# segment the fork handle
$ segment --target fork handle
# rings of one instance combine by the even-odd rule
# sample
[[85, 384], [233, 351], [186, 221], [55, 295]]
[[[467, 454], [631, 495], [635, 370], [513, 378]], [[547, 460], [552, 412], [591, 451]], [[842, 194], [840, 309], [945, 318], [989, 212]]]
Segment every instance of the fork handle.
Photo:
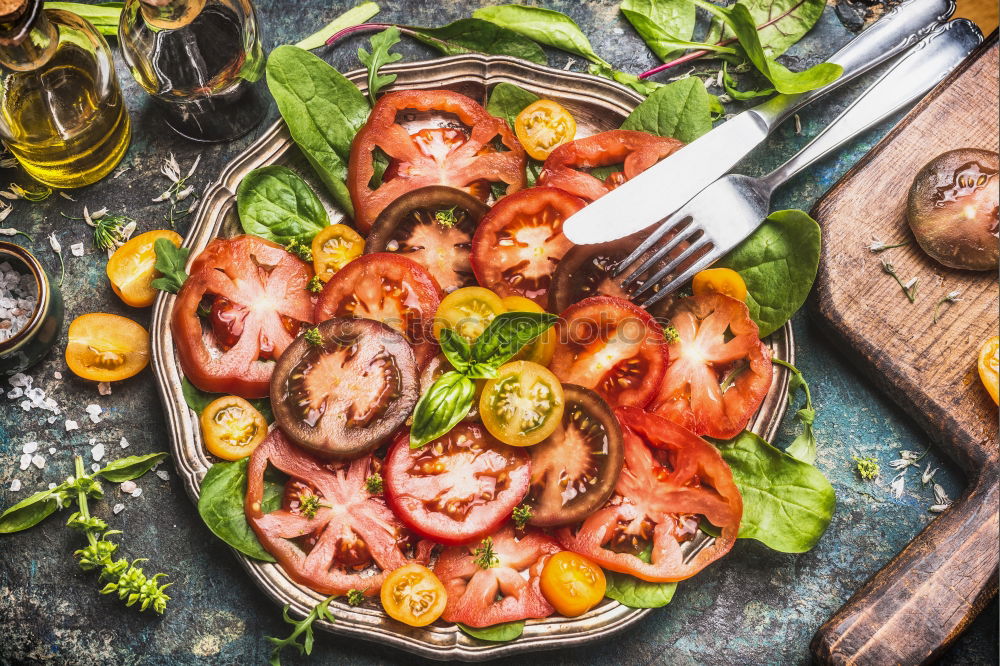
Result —
[[772, 190], [800, 171], [846, 142], [923, 96], [960, 64], [983, 40], [982, 34], [973, 23], [965, 19], [957, 19], [938, 26], [912, 49], [796, 155], [762, 179]]
[[843, 66], [843, 73], [838, 79], [819, 89], [796, 95], [779, 95], [751, 110], [763, 119], [769, 131], [815, 99], [845, 84], [858, 76], [898, 54], [918, 41], [951, 16], [956, 6], [955, 0], [906, 0], [890, 11], [833, 55], [827, 61]]

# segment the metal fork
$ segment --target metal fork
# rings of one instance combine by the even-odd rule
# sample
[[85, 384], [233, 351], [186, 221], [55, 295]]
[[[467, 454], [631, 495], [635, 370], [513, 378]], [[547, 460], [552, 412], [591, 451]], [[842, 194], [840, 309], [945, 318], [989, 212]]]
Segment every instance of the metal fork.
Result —
[[[694, 275], [722, 257], [759, 227], [768, 214], [773, 191], [802, 170], [838, 147], [921, 97], [943, 79], [983, 41], [983, 36], [974, 24], [963, 18], [940, 25], [920, 42], [796, 155], [772, 172], [759, 178], [732, 173], [712, 183], [676, 212], [614, 268], [613, 275], [618, 278], [627, 273], [620, 284], [640, 306], [651, 307], [691, 279]], [[644, 256], [669, 233], [668, 239], [649, 256]], [[643, 262], [633, 270], [629, 270], [640, 258]]]

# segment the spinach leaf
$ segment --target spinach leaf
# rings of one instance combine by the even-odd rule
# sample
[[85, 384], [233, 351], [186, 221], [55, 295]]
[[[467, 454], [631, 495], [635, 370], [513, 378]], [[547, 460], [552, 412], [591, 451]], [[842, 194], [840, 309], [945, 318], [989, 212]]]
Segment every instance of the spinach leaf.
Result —
[[88, 4], [72, 2], [51, 2], [47, 1], [43, 4], [44, 9], [53, 9], [69, 11], [87, 20], [94, 25], [103, 36], [117, 37], [120, 15], [123, 7], [123, 3], [112, 2], [96, 4]]
[[163, 452], [139, 456], [131, 456], [113, 461], [98, 470], [96, 474], [112, 482], [119, 483], [139, 478], [149, 471], [154, 466], [167, 458], [168, 454]]
[[382, 75], [378, 73], [381, 66], [400, 60], [403, 56], [398, 53], [390, 53], [390, 49], [400, 42], [399, 30], [395, 27], [391, 27], [371, 37], [369, 41], [372, 48], [371, 54], [359, 46], [358, 53], [359, 60], [367, 67], [368, 96], [372, 107], [376, 102], [377, 93], [385, 86], [390, 84], [396, 80], [395, 74]]
[[242, 553], [252, 558], [273, 563], [274, 558], [263, 548], [246, 519], [244, 504], [246, 491], [248, 458], [244, 458], [238, 461], [215, 463], [208, 471], [203, 480], [198, 505], [198, 511], [206, 525], [218, 538]]
[[475, 393], [475, 386], [471, 379], [461, 372], [449, 371], [440, 376], [421, 397], [414, 408], [410, 433], [410, 448], [419, 448], [447, 433], [467, 415], [472, 406]]
[[293, 139], [315, 170], [341, 209], [349, 216], [353, 216], [353, 208], [349, 192], [345, 183], [351, 144], [356, 134], [366, 121], [370, 108], [367, 100], [357, 87], [327, 63], [309, 52], [293, 46], [285, 45], [277, 47], [270, 55], [266, 65], [267, 84]]
[[430, 28], [407, 26], [408, 33], [417, 40], [437, 50], [447, 56], [471, 52], [476, 52], [495, 55], [505, 55], [515, 57], [539, 64], [547, 64], [547, 59], [541, 47], [517, 33], [495, 24], [478, 18], [467, 18], [436, 28]]
[[523, 620], [504, 623], [482, 628], [474, 628], [460, 623], [456, 623], [460, 630], [473, 637], [481, 640], [493, 642], [504, 642], [516, 639], [522, 635], [525, 624]]
[[187, 259], [190, 253], [190, 249], [177, 246], [167, 238], [159, 238], [154, 243], [155, 261], [154, 268], [161, 273], [161, 277], [153, 279], [150, 284], [153, 288], [170, 293], [177, 293], [183, 285], [188, 276], [185, 270]]
[[60, 497], [61, 487], [39, 491], [10, 507], [0, 515], [0, 533], [11, 533], [21, 531], [34, 526], [56, 511], [60, 506]]
[[[738, 0], [738, 4], [745, 6], [751, 16], [766, 56], [770, 58], [776, 58], [801, 39], [815, 24], [822, 14], [825, 4], [822, 0]], [[706, 37], [706, 41], [719, 41], [735, 37], [733, 31], [717, 21]]]
[[811, 465], [815, 464], [818, 443], [813, 430], [813, 425], [816, 414], [811, 397], [811, 392], [809, 386], [800, 370], [788, 362], [778, 359], [771, 359], [775, 363], [788, 369], [792, 374], [789, 382], [787, 399], [789, 407], [794, 406], [797, 393], [802, 390], [805, 397], [805, 405], [796, 411], [795, 418], [802, 425], [802, 431], [785, 450], [786, 453], [799, 460]]
[[708, 94], [701, 80], [696, 77], [690, 77], [663, 86], [652, 93], [647, 100], [639, 104], [622, 124], [622, 129], [643, 131], [662, 136], [675, 138], [686, 143], [694, 140], [712, 129]]
[[506, 120], [513, 130], [517, 115], [526, 107], [541, 98], [518, 85], [502, 82], [496, 85], [490, 93], [485, 108], [493, 116]]
[[630, 608], [658, 608], [669, 604], [676, 590], [677, 583], [653, 583], [641, 580], [629, 575], [605, 570], [607, 584], [605, 595]]
[[544, 8], [515, 5], [501, 5], [482, 8], [473, 12], [473, 17], [490, 22], [524, 36], [541, 44], [566, 51], [585, 58], [593, 63], [608, 64], [597, 55], [586, 36], [572, 19], [560, 12]]
[[240, 183], [237, 190], [237, 204], [241, 226], [246, 233], [256, 235], [284, 246], [293, 241], [304, 246], [309, 246], [316, 234], [330, 223], [327, 213], [322, 203], [306, 182], [285, 166], [271, 165], [252, 170]]
[[772, 213], [757, 230], [716, 265], [737, 271], [746, 283], [748, 291], [747, 304], [752, 317], [760, 329], [761, 338], [778, 330], [802, 306], [816, 277], [821, 249], [821, 233], [819, 225], [802, 210], [786, 210]]
[[307, 50], [311, 50], [323, 46], [329, 38], [346, 28], [351, 27], [365, 23], [380, 11], [380, 7], [374, 2], [363, 2], [342, 14], [318, 31], [296, 43], [296, 47]]
[[690, 41], [694, 30], [696, 17], [694, 5], [688, 2], [672, 0], [624, 0], [619, 8], [622, 13], [650, 49], [664, 62], [668, 61], [685, 49], [698, 47], [703, 49], [703, 45]]
[[761, 90], [750, 90], [742, 91], [737, 88], [737, 84], [728, 71], [727, 64], [723, 63], [723, 85], [726, 92], [732, 99], [742, 101], [753, 99], [759, 97], [773, 95], [775, 92], [774, 87]]
[[[220, 394], [210, 393], [202, 391], [196, 387], [185, 377], [182, 380], [182, 393], [187, 405], [199, 416], [210, 403], [224, 395]], [[273, 413], [269, 398], [249, 399], [248, 402], [264, 416], [266, 421], [270, 424], [274, 421]]]
[[786, 454], [752, 433], [745, 431], [733, 440], [718, 445], [722, 456], [730, 466], [734, 480], [743, 497], [744, 511], [738, 537], [755, 539], [780, 552], [797, 553], [809, 551], [817, 543], [829, 524], [835, 508], [836, 499], [833, 487], [818, 469]]

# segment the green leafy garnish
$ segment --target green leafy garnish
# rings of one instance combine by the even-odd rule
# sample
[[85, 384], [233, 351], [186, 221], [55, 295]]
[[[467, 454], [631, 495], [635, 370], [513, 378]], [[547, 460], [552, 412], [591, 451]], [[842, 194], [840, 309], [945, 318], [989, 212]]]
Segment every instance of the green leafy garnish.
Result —
[[456, 623], [460, 630], [468, 635], [481, 640], [493, 642], [504, 642], [516, 639], [522, 635], [525, 624], [524, 620], [520, 620], [479, 628], [473, 628], [461, 623]]
[[676, 343], [679, 339], [679, 333], [677, 329], [672, 325], [668, 325], [663, 328], [664, 337], [667, 343], [671, 344]]
[[876, 458], [869, 456], [863, 457], [851, 456], [856, 463], [856, 469], [859, 476], [864, 480], [873, 480], [880, 475], [880, 466]]
[[440, 210], [435, 213], [435, 221], [440, 225], [446, 228], [452, 228], [459, 222], [455, 214], [455, 207], [444, 210]]
[[672, 599], [677, 587], [677, 583], [653, 583], [641, 580], [629, 575], [605, 570], [606, 584], [605, 596], [615, 600], [625, 606], [632, 608], [657, 608], [668, 605]]
[[130, 226], [134, 227], [135, 220], [123, 214], [106, 214], [92, 221], [94, 229], [93, 236], [95, 246], [106, 251], [113, 251], [126, 242], [126, 228]]
[[[249, 457], [233, 462], [217, 462], [210, 467], [202, 482], [197, 509], [204, 523], [219, 539], [248, 557], [267, 562], [275, 562], [274, 558], [264, 549], [246, 518], [245, 503]], [[271, 480], [266, 476], [262, 509], [265, 513], [279, 508], [284, 494], [284, 484]]]
[[313, 276], [310, 280], [307, 285], [307, 290], [313, 293], [317, 293], [321, 292], [324, 288], [325, 284], [319, 276]]
[[299, 509], [301, 513], [309, 519], [314, 519], [321, 505], [320, 499], [317, 495], [310, 493], [299, 496]]
[[414, 26], [401, 27], [402, 31], [447, 56], [473, 52], [497, 55], [507, 55], [540, 64], [547, 62], [544, 52], [538, 44], [510, 30], [478, 18], [465, 18], [437, 28], [426, 28]]
[[734, 49], [722, 45], [691, 41], [696, 22], [695, 7], [691, 2], [672, 0], [624, 0], [620, 6], [620, 10], [649, 48], [665, 63], [686, 49], [699, 49], [725, 53], [735, 53]]
[[724, 88], [727, 94], [735, 100], [744, 101], [759, 97], [772, 95], [776, 92], [773, 87], [760, 90], [752, 90], [742, 91], [737, 88], [736, 82], [729, 73], [728, 68], [728, 64], [724, 62], [722, 71], [723, 75], [722, 80]]
[[696, 77], [690, 77], [663, 86], [652, 92], [649, 97], [635, 108], [622, 124], [621, 129], [643, 131], [660, 136], [675, 138], [684, 142], [691, 142], [712, 129], [708, 94], [703, 83]]
[[328, 39], [346, 28], [363, 24], [377, 14], [380, 10], [379, 5], [374, 2], [364, 2], [342, 13], [321, 29], [296, 43], [295, 46], [301, 49], [310, 50], [324, 46]]
[[369, 494], [374, 495], [382, 493], [384, 484], [382, 476], [377, 472], [376, 472], [367, 477], [365, 483], [366, 489]]
[[[335, 596], [330, 596], [315, 606], [302, 620], [296, 621], [291, 618], [288, 612], [290, 607], [286, 605], [282, 612], [285, 622], [293, 626], [293, 631], [287, 638], [281, 639], [268, 636], [267, 640], [273, 645], [269, 663], [273, 666], [280, 666], [280, 652], [287, 647], [294, 647], [300, 655], [310, 655], [314, 644], [313, 623], [317, 620], [322, 620], [334, 623], [335, 619], [328, 607]], [[301, 642], [298, 638], [304, 634]]]
[[419, 448], [447, 433], [469, 413], [475, 393], [475, 385], [469, 377], [458, 371], [449, 371], [440, 376], [421, 397], [415, 406], [410, 434], [410, 448]]
[[505, 120], [513, 130], [516, 118], [523, 109], [541, 98], [540, 97], [521, 87], [511, 83], [501, 82], [494, 87], [490, 94], [485, 108], [492, 115]]
[[813, 424], [816, 415], [812, 402], [810, 389], [803, 375], [795, 366], [782, 360], [774, 358], [773, 362], [791, 371], [792, 375], [788, 388], [788, 405], [793, 407], [798, 390], [803, 390], [805, 397], [805, 405], [796, 412], [795, 417], [802, 427], [802, 431], [785, 450], [787, 454], [810, 465], [815, 464], [817, 453], [817, 441], [813, 431]]
[[512, 512], [512, 519], [517, 529], [523, 529], [533, 516], [533, 511], [530, 506], [522, 504], [514, 508]]
[[355, 589], [349, 589], [347, 595], [347, 601], [349, 605], [353, 606], [357, 606], [361, 604], [365, 601], [365, 596], [363, 592], [359, 590]]
[[563, 13], [548, 9], [518, 5], [502, 5], [478, 9], [473, 12], [473, 17], [484, 20], [524, 36], [541, 44], [566, 51], [582, 57], [593, 63], [608, 64], [596, 54], [588, 39], [573, 20]]
[[398, 61], [402, 58], [402, 54], [390, 52], [390, 49], [400, 42], [400, 33], [396, 27], [390, 27], [370, 38], [371, 53], [362, 48], [358, 48], [358, 57], [367, 68], [368, 72], [367, 82], [369, 102], [374, 106], [378, 92], [385, 86], [395, 82], [396, 74], [379, 75], [379, 70], [383, 65]]
[[491, 537], [485, 537], [475, 549], [473, 553], [476, 565], [483, 569], [487, 569], [499, 566], [500, 562], [499, 557], [495, 554], [493, 546], [493, 541]]
[[325, 343], [323, 337], [318, 327], [314, 327], [306, 330], [304, 334], [306, 341], [315, 346], [321, 346]]
[[279, 165], [270, 165], [253, 170], [244, 177], [237, 189], [237, 205], [241, 227], [247, 233], [262, 237], [284, 246], [294, 243], [296, 248], [308, 249], [315, 235], [330, 223], [328, 215], [321, 201], [305, 181], [289, 168]]
[[298, 240], [293, 238], [284, 245], [285, 249], [296, 256], [301, 260], [305, 262], [312, 262], [313, 258], [311, 250], [311, 246], [303, 243]]
[[160, 272], [162, 276], [151, 281], [151, 286], [162, 291], [176, 294], [183, 285], [188, 276], [184, 269], [190, 252], [188, 248], [179, 247], [175, 245], [167, 238], [158, 238], [154, 243], [154, 249], [156, 257], [154, 266], [156, 270]]

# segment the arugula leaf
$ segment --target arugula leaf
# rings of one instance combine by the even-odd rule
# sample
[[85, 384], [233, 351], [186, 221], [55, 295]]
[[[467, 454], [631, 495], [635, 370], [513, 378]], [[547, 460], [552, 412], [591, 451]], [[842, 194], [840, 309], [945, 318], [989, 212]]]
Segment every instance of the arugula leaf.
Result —
[[366, 121], [370, 110], [368, 100], [354, 84], [321, 59], [305, 50], [289, 45], [277, 47], [268, 57], [266, 69], [268, 86], [293, 139], [315, 170], [342, 211], [352, 217], [354, 213], [350, 195], [345, 182], [351, 146], [356, 134]]
[[651, 94], [648, 99], [638, 105], [623, 123], [621, 129], [644, 131], [661, 136], [675, 138], [686, 143], [691, 142], [712, 129], [712, 123], [710, 114], [709, 97], [701, 80], [696, 77], [690, 77], [663, 86]]
[[382, 66], [400, 60], [403, 56], [398, 53], [390, 53], [390, 49], [400, 42], [400, 33], [396, 27], [390, 27], [370, 38], [371, 54], [359, 46], [358, 53], [359, 60], [368, 68], [368, 96], [372, 107], [376, 102], [377, 93], [385, 86], [390, 84], [396, 80], [397, 76], [393, 74], [382, 75], [377, 72]]
[[748, 292], [747, 303], [751, 316], [758, 326], [762, 338], [781, 328], [803, 304], [811, 289], [817, 273], [821, 249], [821, 231], [819, 225], [802, 210], [786, 210], [772, 213], [755, 232], [718, 262], [716, 266], [729, 268], [738, 272], [746, 284]]
[[[558, 317], [550, 313], [520, 312], [506, 312], [495, 317], [471, 347], [471, 357], [474, 364], [470, 371], [483, 373], [482, 365], [494, 371], [513, 357], [525, 346], [547, 330], [557, 321]], [[491, 377], [494, 373], [484, 373]]]
[[802, 426], [802, 431], [785, 450], [787, 454], [810, 465], [814, 465], [817, 457], [817, 440], [813, 431], [813, 424], [816, 414], [811, 397], [811, 392], [809, 386], [800, 370], [788, 362], [774, 358], [772, 362], [788, 369], [792, 374], [788, 387], [788, 405], [793, 406], [799, 389], [803, 391], [805, 398], [805, 405], [796, 412], [795, 417]]
[[256, 235], [285, 246], [294, 241], [300, 245], [309, 246], [316, 234], [331, 223], [322, 203], [306, 182], [286, 166], [270, 165], [253, 170], [242, 179], [237, 190], [237, 204], [241, 226], [246, 233]]
[[736, 83], [728, 71], [727, 63], [723, 63], [723, 77], [722, 79], [724, 88], [727, 94], [735, 100], [744, 101], [755, 98], [775, 94], [774, 87], [762, 90], [753, 90], [741, 91], [736, 87]]
[[406, 26], [408, 33], [414, 38], [447, 56], [471, 52], [476, 52], [495, 55], [507, 55], [540, 64], [547, 64], [547, 59], [541, 47], [533, 41], [515, 32], [490, 22], [476, 18], [467, 18], [436, 28], [428, 28], [413, 26]]
[[440, 376], [421, 397], [415, 406], [410, 433], [410, 448], [419, 448], [447, 433], [467, 415], [472, 406], [475, 393], [475, 386], [471, 379], [461, 372], [449, 371]]
[[485, 107], [488, 113], [496, 117], [506, 120], [509, 125], [513, 130], [517, 115], [525, 108], [541, 98], [537, 95], [512, 83], [501, 82], [496, 85], [490, 93]]
[[157, 464], [169, 457], [166, 451], [139, 456], [132, 456], [112, 461], [95, 473], [111, 482], [119, 483], [140, 478]]
[[246, 490], [248, 457], [234, 462], [218, 462], [210, 467], [202, 482], [198, 504], [198, 512], [207, 527], [220, 539], [238, 551], [254, 559], [270, 562], [276, 561], [262, 546], [246, 518], [244, 504]]
[[797, 553], [806, 552], [816, 545], [830, 523], [836, 503], [835, 493], [830, 483], [818, 469], [779, 450], [748, 430], [732, 440], [719, 445], [721, 454], [732, 470], [734, 481], [742, 494], [744, 507], [739, 537], [755, 539], [780, 552]]
[[190, 251], [188, 248], [179, 247], [175, 245], [167, 238], [159, 238], [154, 243], [154, 250], [156, 258], [154, 266], [156, 270], [160, 272], [162, 276], [151, 281], [150, 285], [154, 288], [170, 293], [176, 294], [188, 278], [185, 268]]
[[536, 7], [516, 5], [501, 5], [482, 8], [473, 12], [473, 17], [487, 21], [529, 38], [541, 44], [569, 52], [598, 64], [608, 64], [596, 54], [587, 37], [570, 17], [558, 11]]
[[615, 600], [625, 606], [632, 608], [657, 608], [665, 606], [670, 603], [676, 590], [677, 583], [653, 583], [641, 580], [629, 575], [605, 570], [606, 586], [605, 596]]
[[519, 620], [490, 626], [482, 628], [476, 628], [470, 627], [461, 623], [456, 623], [460, 630], [469, 635], [480, 640], [495, 642], [504, 642], [516, 639], [522, 635], [525, 624], [524, 620]]
[[365, 23], [380, 11], [379, 5], [374, 2], [364, 2], [340, 15], [318, 31], [296, 43], [296, 47], [307, 50], [311, 50], [323, 46], [329, 38], [346, 28], [351, 27]]
[[[270, 666], [280, 666], [280, 652], [287, 647], [294, 647], [300, 655], [311, 655], [314, 642], [313, 624], [317, 619], [335, 623], [335, 618], [329, 610], [328, 605], [337, 597], [334, 595], [327, 598], [318, 604], [300, 621], [293, 620], [289, 615], [289, 606], [285, 606], [283, 610], [283, 618], [286, 623], [293, 625], [293, 631], [288, 637], [283, 639], [267, 636], [266, 638], [273, 646], [269, 661]], [[302, 642], [299, 642], [299, 636], [304, 634]]]

